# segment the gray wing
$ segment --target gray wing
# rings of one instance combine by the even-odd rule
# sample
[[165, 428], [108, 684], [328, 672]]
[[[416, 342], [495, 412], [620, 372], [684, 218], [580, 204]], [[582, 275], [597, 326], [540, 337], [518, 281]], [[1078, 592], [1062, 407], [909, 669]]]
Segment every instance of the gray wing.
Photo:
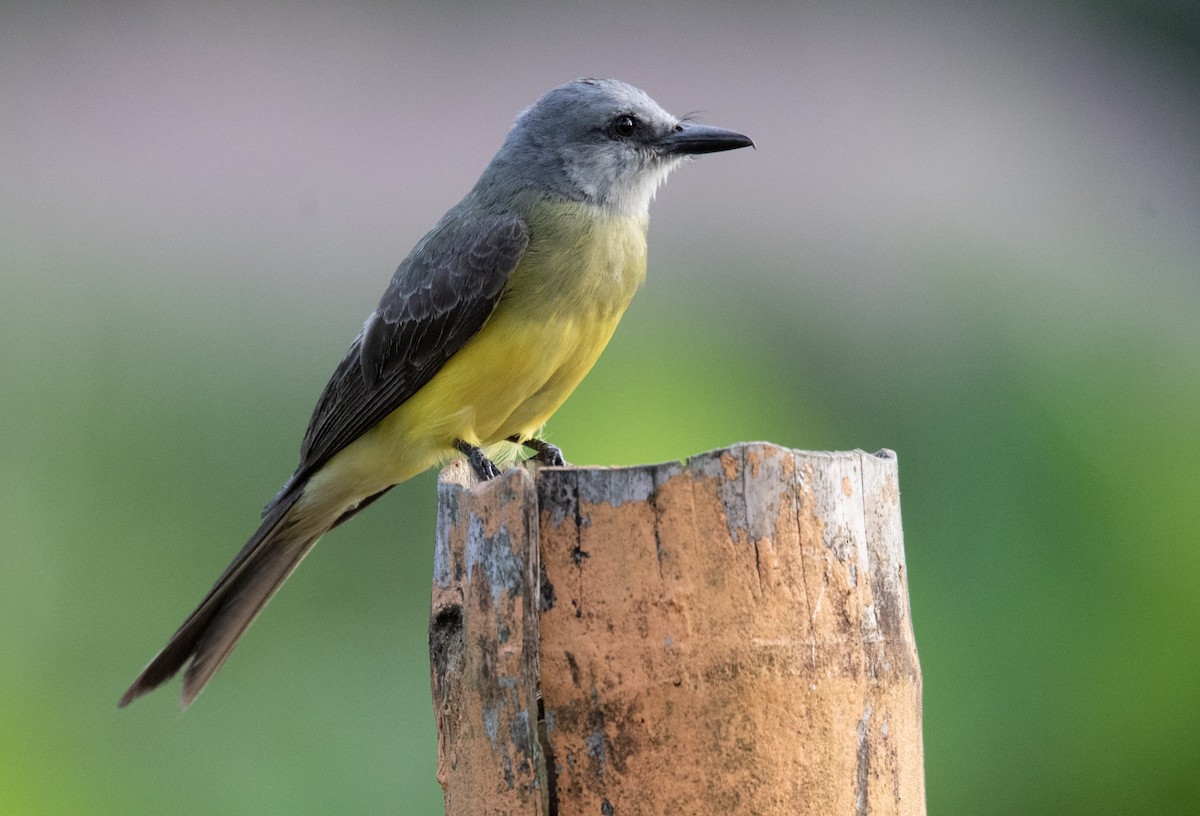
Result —
[[505, 290], [509, 277], [529, 243], [525, 223], [515, 215], [494, 215], [471, 219], [469, 224], [447, 218], [422, 240], [398, 268], [378, 306], [338, 366], [317, 403], [301, 447], [300, 465], [280, 497], [323, 466], [331, 457], [381, 421], [428, 382], [451, 356], [482, 328]]
[[182, 626], [133, 683], [118, 705], [123, 706], [169, 679], [188, 661], [184, 690], [184, 705], [189, 704], [229, 655], [240, 636], [317, 539], [312, 535], [298, 537], [287, 528], [287, 517], [309, 475], [419, 390], [488, 321], [528, 243], [526, 227], [518, 217], [498, 215], [472, 219], [468, 224], [449, 215], [423, 239], [398, 268], [382, 300], [336, 370], [318, 402], [302, 444], [300, 465], [285, 487], [264, 511], [264, 522]]

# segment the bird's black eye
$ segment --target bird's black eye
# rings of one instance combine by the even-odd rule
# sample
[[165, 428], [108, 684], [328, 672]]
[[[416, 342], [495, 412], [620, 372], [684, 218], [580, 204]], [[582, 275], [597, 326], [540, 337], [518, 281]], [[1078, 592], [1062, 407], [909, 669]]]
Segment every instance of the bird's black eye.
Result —
[[624, 138], [628, 138], [634, 135], [637, 129], [638, 124], [638, 120], [634, 117], [630, 115], [622, 115], [615, 118], [612, 123], [612, 132], [617, 136]]

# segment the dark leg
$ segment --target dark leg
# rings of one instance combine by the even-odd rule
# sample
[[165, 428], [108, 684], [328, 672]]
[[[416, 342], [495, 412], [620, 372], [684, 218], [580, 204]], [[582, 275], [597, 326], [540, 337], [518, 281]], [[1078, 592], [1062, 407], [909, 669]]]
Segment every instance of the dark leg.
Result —
[[567, 466], [559, 448], [540, 439], [530, 438], [522, 441], [516, 436], [508, 437], [508, 441], [519, 444], [535, 452], [535, 460], [545, 465], [559, 467]]
[[460, 440], [455, 443], [455, 448], [465, 455], [472, 468], [481, 481], [487, 481], [500, 475], [501, 471], [489, 460], [481, 449]]

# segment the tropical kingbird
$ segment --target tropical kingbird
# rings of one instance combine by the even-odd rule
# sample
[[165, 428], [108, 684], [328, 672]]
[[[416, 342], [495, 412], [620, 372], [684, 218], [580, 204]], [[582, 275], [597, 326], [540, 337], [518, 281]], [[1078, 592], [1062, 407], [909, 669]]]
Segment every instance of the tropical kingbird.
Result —
[[320, 396], [301, 445], [299, 467], [264, 511], [261, 525], [201, 602], [120, 699], [121, 707], [170, 679], [186, 662], [182, 699], [186, 708], [228, 657], [244, 631], [320, 537], [397, 484], [461, 452], [483, 480], [500, 473], [483, 449], [506, 442], [524, 445], [546, 464], [564, 465], [560, 451], [535, 436], [596, 361], [645, 275], [648, 204], [669, 171], [687, 157], [753, 145], [745, 135], [669, 115], [643, 92], [613, 79], [582, 79], [554, 88], [521, 114], [473, 189], [426, 234], [399, 266], [383, 296]]

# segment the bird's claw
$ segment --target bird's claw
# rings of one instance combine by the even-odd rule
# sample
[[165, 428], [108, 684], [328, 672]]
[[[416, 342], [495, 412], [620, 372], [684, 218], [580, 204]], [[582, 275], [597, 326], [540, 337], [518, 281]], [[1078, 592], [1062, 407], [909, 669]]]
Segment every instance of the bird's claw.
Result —
[[467, 457], [468, 462], [474, 472], [481, 481], [488, 481], [501, 475], [500, 469], [487, 457], [482, 449], [462, 441], [456, 442], [456, 448]]
[[567, 464], [560, 449], [556, 446], [544, 442], [545, 447], [537, 452], [533, 458], [542, 464], [553, 467], [565, 467]]
[[567, 465], [560, 448], [541, 439], [533, 438], [522, 440], [517, 437], [510, 437], [509, 441], [519, 444], [535, 452], [533, 460], [543, 465], [554, 467], [566, 467]]

